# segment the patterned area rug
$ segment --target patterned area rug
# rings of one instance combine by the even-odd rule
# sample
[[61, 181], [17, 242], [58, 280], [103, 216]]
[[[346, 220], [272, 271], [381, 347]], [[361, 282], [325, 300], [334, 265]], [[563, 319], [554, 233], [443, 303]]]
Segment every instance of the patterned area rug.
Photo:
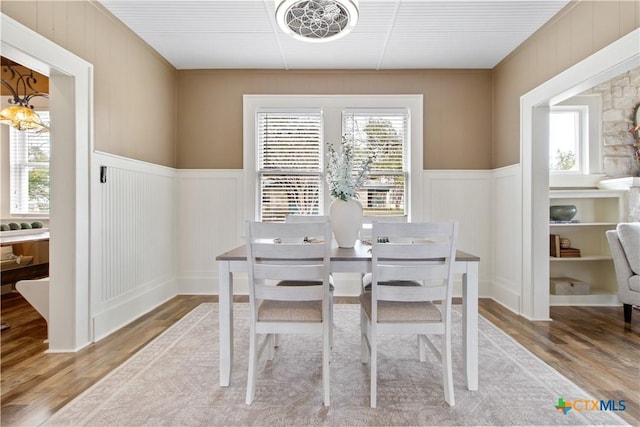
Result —
[[256, 399], [251, 406], [245, 405], [248, 341], [248, 304], [234, 304], [235, 357], [230, 388], [220, 388], [218, 380], [218, 304], [200, 305], [110, 374], [52, 416], [43, 425], [133, 426], [138, 425], [156, 426], [315, 425], [367, 426], [420, 425], [622, 425], [626, 423], [612, 411], [562, 411], [555, 408], [560, 397], [567, 401], [591, 399], [586, 393], [483, 318], [479, 318], [479, 391], [471, 392], [466, 389], [462, 375], [461, 344], [462, 325], [458, 306], [454, 312], [453, 355], [456, 406], [450, 408], [444, 401], [440, 377], [440, 363], [432, 357], [425, 363], [418, 362], [416, 340], [412, 337], [382, 337], [380, 345], [379, 360], [378, 409], [369, 408], [369, 367], [360, 363], [359, 307], [355, 305], [335, 305], [334, 345], [331, 366], [331, 406], [322, 406], [321, 389], [321, 341], [318, 336], [296, 335], [282, 336], [280, 346], [272, 363], [262, 360], [258, 373]]

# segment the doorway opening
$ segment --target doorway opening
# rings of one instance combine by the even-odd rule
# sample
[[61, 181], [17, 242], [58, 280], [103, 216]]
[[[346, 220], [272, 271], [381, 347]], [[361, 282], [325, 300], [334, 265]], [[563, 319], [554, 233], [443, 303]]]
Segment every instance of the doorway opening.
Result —
[[548, 131], [550, 106], [555, 105], [592, 87], [640, 65], [640, 48], [637, 41], [640, 37], [640, 29], [637, 29], [597, 52], [521, 97], [521, 134], [522, 212], [523, 227], [522, 252], [522, 305], [519, 310], [523, 316], [533, 320], [549, 320], [549, 315], [549, 159]]
[[89, 267], [89, 232], [90, 200], [89, 196], [90, 158], [93, 146], [91, 101], [93, 69], [92, 65], [7, 16], [1, 13], [1, 29], [0, 46], [3, 56], [49, 77], [49, 85], [51, 120], [51, 155], [50, 166], [51, 188], [50, 221], [50, 265], [49, 332], [49, 352], [71, 352], [76, 351], [91, 342], [89, 291], [90, 286]]

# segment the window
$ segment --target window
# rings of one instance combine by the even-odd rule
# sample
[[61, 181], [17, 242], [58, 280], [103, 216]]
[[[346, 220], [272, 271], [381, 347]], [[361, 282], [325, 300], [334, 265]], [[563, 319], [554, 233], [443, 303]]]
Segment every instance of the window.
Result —
[[581, 187], [594, 185], [594, 179], [601, 179], [597, 176], [602, 173], [603, 166], [602, 147], [602, 96], [598, 94], [585, 94], [572, 97], [550, 106], [549, 113], [549, 186], [554, 187]]
[[284, 221], [287, 214], [320, 214], [320, 201], [323, 191], [323, 171], [322, 126], [320, 110], [314, 111], [265, 111], [257, 113], [257, 165], [259, 221]]
[[[343, 112], [343, 134], [349, 139], [357, 142], [362, 149], [355, 151], [356, 159], [363, 159], [371, 153], [375, 156], [369, 176], [363, 187], [358, 193], [366, 216], [389, 215], [406, 215], [406, 210], [408, 174], [408, 130], [409, 120], [407, 109], [386, 110], [356, 110], [348, 109]], [[358, 160], [356, 164], [362, 163]]]
[[550, 158], [549, 165], [550, 171], [561, 172], [583, 172], [586, 168], [586, 158], [588, 154], [588, 136], [585, 130], [587, 119], [587, 111], [586, 107], [555, 107], [550, 112], [549, 153]]
[[354, 154], [365, 157], [371, 151], [377, 156], [368, 179], [358, 195], [366, 216], [387, 215], [406, 215], [410, 218], [422, 218], [422, 95], [245, 95], [243, 102], [243, 141], [245, 201], [245, 214], [247, 219], [265, 221], [283, 221], [287, 214], [327, 214], [331, 200], [325, 180], [327, 143], [339, 145], [344, 137], [354, 139], [362, 149]]
[[[34, 131], [20, 131], [10, 128], [10, 213], [15, 215], [32, 214], [49, 215], [49, 173], [50, 151], [50, 139], [48, 133], [38, 133]], [[49, 111], [38, 111], [40, 117], [47, 125], [49, 122]]]

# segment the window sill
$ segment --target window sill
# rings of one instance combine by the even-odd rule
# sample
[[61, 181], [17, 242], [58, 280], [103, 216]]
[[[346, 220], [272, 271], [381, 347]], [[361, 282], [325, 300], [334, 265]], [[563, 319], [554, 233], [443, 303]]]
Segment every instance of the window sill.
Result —
[[587, 175], [581, 174], [563, 174], [550, 172], [549, 177], [549, 188], [563, 188], [586, 187], [595, 188], [597, 185], [605, 176], [604, 174], [591, 174]]

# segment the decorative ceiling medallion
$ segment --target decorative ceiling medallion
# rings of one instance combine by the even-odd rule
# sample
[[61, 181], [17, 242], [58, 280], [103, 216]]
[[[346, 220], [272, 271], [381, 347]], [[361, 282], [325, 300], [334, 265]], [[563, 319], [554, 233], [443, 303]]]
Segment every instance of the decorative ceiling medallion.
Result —
[[299, 40], [310, 42], [324, 42], [338, 39], [349, 33], [355, 26], [358, 20], [358, 11], [357, 0], [276, 0], [276, 20], [281, 29], [286, 33]]

